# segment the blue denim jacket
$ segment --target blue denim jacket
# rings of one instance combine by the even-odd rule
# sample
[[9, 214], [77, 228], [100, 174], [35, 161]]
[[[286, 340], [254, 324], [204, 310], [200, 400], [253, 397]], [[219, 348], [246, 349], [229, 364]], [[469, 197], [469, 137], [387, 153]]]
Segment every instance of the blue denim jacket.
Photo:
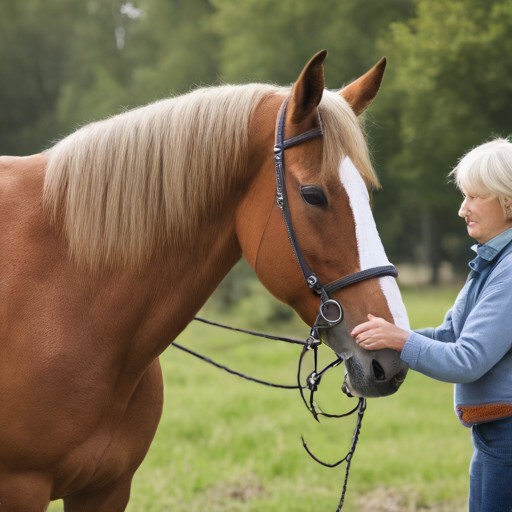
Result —
[[436, 328], [429, 328], [411, 332], [402, 350], [401, 357], [412, 369], [437, 380], [455, 383], [455, 410], [461, 422], [466, 426], [512, 415], [512, 227], [485, 244], [472, 247], [477, 251], [477, 257], [469, 263], [471, 270], [465, 285], [459, 294], [452, 309], [448, 312], [442, 325]]

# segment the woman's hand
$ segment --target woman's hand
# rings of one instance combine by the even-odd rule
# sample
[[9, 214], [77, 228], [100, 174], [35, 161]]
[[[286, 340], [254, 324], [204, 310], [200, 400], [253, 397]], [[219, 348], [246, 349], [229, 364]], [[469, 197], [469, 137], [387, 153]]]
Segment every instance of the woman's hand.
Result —
[[409, 332], [402, 329], [392, 324], [381, 318], [368, 314], [369, 321], [356, 326], [351, 333], [357, 343], [366, 350], [377, 350], [387, 348], [393, 349], [400, 353], [409, 336]]

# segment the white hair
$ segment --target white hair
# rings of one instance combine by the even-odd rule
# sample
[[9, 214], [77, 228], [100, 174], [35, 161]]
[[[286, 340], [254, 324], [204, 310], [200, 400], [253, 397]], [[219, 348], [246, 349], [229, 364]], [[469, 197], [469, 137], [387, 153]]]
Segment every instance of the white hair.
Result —
[[475, 148], [469, 152], [461, 159], [456, 167], [450, 174], [455, 180], [457, 186], [463, 193], [481, 196], [491, 195], [497, 197], [505, 212], [505, 204], [511, 200], [512, 196], [512, 144], [507, 139], [497, 138]]

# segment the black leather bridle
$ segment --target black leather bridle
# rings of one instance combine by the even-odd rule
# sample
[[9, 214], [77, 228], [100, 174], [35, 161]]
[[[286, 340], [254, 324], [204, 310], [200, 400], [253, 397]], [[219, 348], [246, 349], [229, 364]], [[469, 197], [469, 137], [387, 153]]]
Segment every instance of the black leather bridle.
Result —
[[[284, 160], [284, 151], [292, 147], [311, 139], [323, 136], [323, 131], [321, 119], [319, 114], [319, 127], [289, 139], [284, 139], [285, 118], [289, 99], [289, 95], [280, 107], [277, 118], [274, 151], [274, 156], [276, 176], [276, 198], [277, 206], [281, 209], [290, 242], [303, 275], [310, 289], [320, 296], [321, 302], [319, 311], [314, 328], [329, 328], [341, 322], [344, 316], [341, 304], [330, 296], [336, 291], [353, 284], [372, 278], [387, 276], [398, 277], [398, 272], [393, 265], [374, 267], [353, 273], [330, 283], [324, 286], [309, 265], [300, 247], [292, 222], [286, 187]], [[335, 308], [334, 315], [331, 308]]]

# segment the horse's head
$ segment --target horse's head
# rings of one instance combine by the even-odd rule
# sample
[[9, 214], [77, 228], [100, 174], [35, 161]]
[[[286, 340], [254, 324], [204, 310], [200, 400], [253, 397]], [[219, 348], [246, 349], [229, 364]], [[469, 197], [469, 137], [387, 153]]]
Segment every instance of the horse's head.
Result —
[[[327, 52], [320, 52], [306, 66], [291, 91], [285, 118], [285, 138], [289, 139], [318, 127], [321, 119], [324, 135], [290, 148], [284, 152], [286, 187], [290, 212], [298, 242], [308, 264], [324, 285], [348, 275], [370, 268], [389, 265], [371, 213], [368, 187], [378, 185], [369, 160], [367, 147], [357, 117], [373, 100], [380, 86], [385, 65], [384, 60], [352, 84], [336, 93], [324, 90], [323, 62]], [[306, 323], [312, 326], [319, 312], [320, 299], [307, 285], [291, 245], [281, 210], [276, 203], [274, 160], [273, 154], [275, 121], [278, 109], [287, 95], [280, 92], [265, 99], [254, 112], [250, 133], [251, 146], [250, 165], [254, 178], [237, 214], [237, 232], [244, 255], [255, 270], [260, 280], [276, 297], [294, 308]], [[343, 390], [356, 396], [375, 397], [388, 395], [397, 391], [406, 376], [407, 366], [394, 350], [365, 351], [356, 344], [350, 334], [353, 327], [367, 320], [368, 312], [408, 329], [407, 315], [393, 276], [367, 279], [336, 291], [331, 296], [343, 306], [344, 320], [332, 327], [321, 331], [323, 341], [345, 361], [346, 373]]]

